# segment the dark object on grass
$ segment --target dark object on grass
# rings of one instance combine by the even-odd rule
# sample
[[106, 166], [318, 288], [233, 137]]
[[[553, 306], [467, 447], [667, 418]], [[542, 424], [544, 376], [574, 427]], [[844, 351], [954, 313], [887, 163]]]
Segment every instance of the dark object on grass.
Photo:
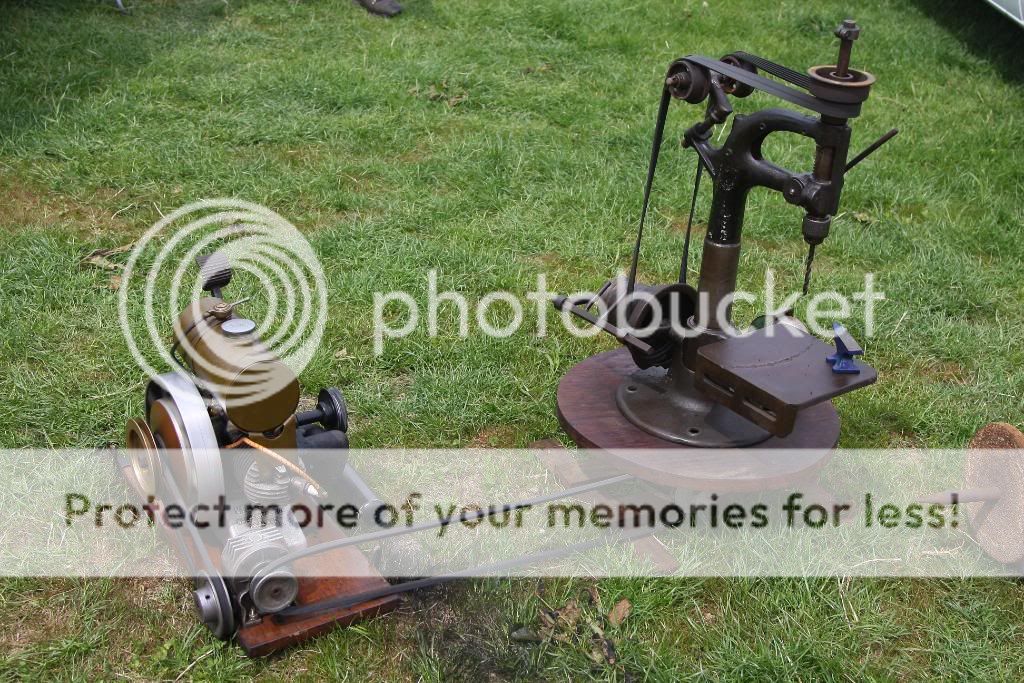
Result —
[[403, 9], [401, 5], [394, 0], [353, 0], [358, 4], [372, 14], [389, 18], [397, 15], [401, 13]]
[[1009, 567], [1019, 576], [1024, 570], [1024, 459], [1015, 452], [1024, 448], [1024, 434], [1011, 424], [997, 422], [988, 424], [977, 432], [969, 443], [965, 458], [964, 487], [922, 497], [918, 502], [925, 504], [954, 505], [966, 510], [972, 537], [989, 557]]

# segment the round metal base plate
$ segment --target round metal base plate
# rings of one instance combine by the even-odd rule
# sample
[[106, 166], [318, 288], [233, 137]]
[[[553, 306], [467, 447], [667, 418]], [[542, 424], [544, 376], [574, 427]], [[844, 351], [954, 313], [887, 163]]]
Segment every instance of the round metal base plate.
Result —
[[695, 390], [690, 396], [680, 391], [673, 385], [667, 369], [652, 368], [629, 376], [619, 386], [616, 397], [618, 407], [624, 416], [640, 428], [662, 439], [691, 446], [714, 448], [744, 447], [763, 442], [770, 436], [768, 432], [719, 404], [702, 399]]
[[570, 437], [582, 448], [600, 449], [622, 471], [658, 484], [695, 490], [750, 491], [785, 487], [803, 478], [813, 476], [831, 456], [839, 436], [839, 418], [831, 403], [825, 402], [801, 411], [792, 434], [784, 438], [770, 437], [748, 449], [727, 450], [693, 447], [661, 438], [639, 427], [624, 416], [618, 405], [617, 392], [623, 381], [638, 371], [626, 349], [618, 349], [590, 357], [574, 367], [563, 377], [558, 387], [557, 406], [559, 421]]

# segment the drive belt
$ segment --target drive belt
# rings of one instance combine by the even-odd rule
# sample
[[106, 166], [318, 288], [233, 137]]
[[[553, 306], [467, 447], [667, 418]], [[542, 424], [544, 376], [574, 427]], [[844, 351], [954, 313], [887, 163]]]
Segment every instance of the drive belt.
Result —
[[[751, 72], [741, 67], [728, 64], [719, 60], [699, 55], [690, 55], [677, 60], [689, 62], [715, 72], [791, 103], [822, 115], [843, 119], [856, 118], [860, 113], [861, 107], [860, 103], [846, 104], [822, 100], [808, 93]], [[770, 73], [778, 72], [778, 77], [802, 88], [803, 77], [790, 69], [757, 57], [761, 64], [770, 64], [775, 71], [764, 70]], [[791, 81], [786, 76], [798, 78]], [[808, 76], [806, 82], [809, 86], [810, 80]], [[738, 55], [747, 53], [735, 53]]]

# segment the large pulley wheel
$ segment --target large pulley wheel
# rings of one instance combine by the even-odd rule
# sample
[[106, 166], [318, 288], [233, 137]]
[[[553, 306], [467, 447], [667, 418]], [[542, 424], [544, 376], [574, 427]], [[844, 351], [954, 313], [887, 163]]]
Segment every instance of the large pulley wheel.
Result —
[[153, 434], [148, 424], [140, 419], [130, 419], [126, 427], [126, 446], [133, 473], [143, 494], [147, 496], [156, 496], [159, 479], [160, 465], [156, 442]]
[[1024, 562], [1024, 451], [1024, 434], [1009, 424], [993, 423], [981, 429], [970, 442], [965, 465], [965, 486], [969, 491], [988, 490], [993, 492], [990, 500], [967, 503], [965, 507], [975, 541], [990, 558], [1005, 564], [1018, 564]]
[[[212, 505], [224, 494], [225, 485], [219, 446], [205, 402], [194, 385], [186, 379], [174, 373], [157, 376], [147, 389], [147, 423], [155, 448], [154, 464], [157, 472], [162, 471], [156, 458], [164, 458], [184, 498], [182, 502], [190, 506], [200, 502]], [[145, 440], [144, 431], [139, 427], [140, 439]]]

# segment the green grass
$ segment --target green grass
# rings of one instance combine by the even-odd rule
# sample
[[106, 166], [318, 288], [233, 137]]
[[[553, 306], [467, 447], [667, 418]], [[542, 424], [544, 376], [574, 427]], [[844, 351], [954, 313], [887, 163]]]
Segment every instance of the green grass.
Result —
[[[523, 333], [504, 339], [410, 336], [372, 357], [371, 293], [399, 288], [425, 293], [427, 270], [438, 269], [442, 289], [456, 288], [475, 298], [496, 289], [525, 293], [543, 270], [553, 291], [591, 289], [627, 263], [661, 76], [670, 59], [692, 52], [715, 55], [742, 48], [800, 67], [832, 59], [831, 28], [849, 12], [848, 3], [493, 1], [411, 1], [400, 19], [379, 21], [343, 0], [138, 2], [128, 18], [101, 2], [5, 2], [0, 18], [0, 446], [94, 446], [120, 439], [124, 421], [141, 410], [143, 378], [120, 337], [109, 273], [78, 263], [90, 250], [129, 243], [166, 211], [202, 197], [238, 197], [269, 206], [298, 225], [318, 251], [330, 282], [330, 318], [323, 350], [302, 375], [303, 386], [341, 385], [353, 409], [353, 443], [362, 447], [523, 444], [559, 434], [552, 403], [559, 376], [608, 341], [575, 339], [559, 331], [542, 340]], [[540, 645], [511, 643], [509, 630], [582, 593], [584, 581], [469, 582], [410, 599], [399, 614], [335, 633], [267, 661], [247, 661], [237, 648], [218, 644], [196, 624], [183, 583], [19, 580], [0, 584], [3, 674], [72, 678], [156, 678], [244, 676], [352, 679], [826, 679], [1022, 678], [1021, 589], [1006, 581], [607, 580], [597, 584], [605, 605], [628, 596], [635, 612], [613, 636], [621, 659], [615, 667], [593, 665], [586, 640]], [[864, 0], [855, 11], [866, 32], [854, 55], [879, 81], [855, 128], [855, 150], [896, 124], [903, 133], [850, 175], [833, 235], [820, 252], [813, 287], [852, 292], [870, 270], [888, 297], [866, 350], [883, 377], [877, 386], [839, 400], [846, 447], [959, 446], [990, 419], [1021, 422], [1024, 391], [1024, 260], [1022, 256], [1024, 99], [1019, 60], [1021, 32], [979, 2]], [[754, 192], [748, 208], [742, 282], [756, 291], [768, 266], [786, 290], [798, 288], [802, 274], [799, 212], [767, 192]], [[682, 238], [693, 159], [669, 144], [663, 157], [642, 273], [648, 282], [672, 278]], [[783, 164], [806, 165], [807, 146], [779, 143], [767, 151]], [[675, 140], [699, 112], [677, 107], [666, 139]], [[738, 104], [740, 111], [769, 103], [757, 96]]]

